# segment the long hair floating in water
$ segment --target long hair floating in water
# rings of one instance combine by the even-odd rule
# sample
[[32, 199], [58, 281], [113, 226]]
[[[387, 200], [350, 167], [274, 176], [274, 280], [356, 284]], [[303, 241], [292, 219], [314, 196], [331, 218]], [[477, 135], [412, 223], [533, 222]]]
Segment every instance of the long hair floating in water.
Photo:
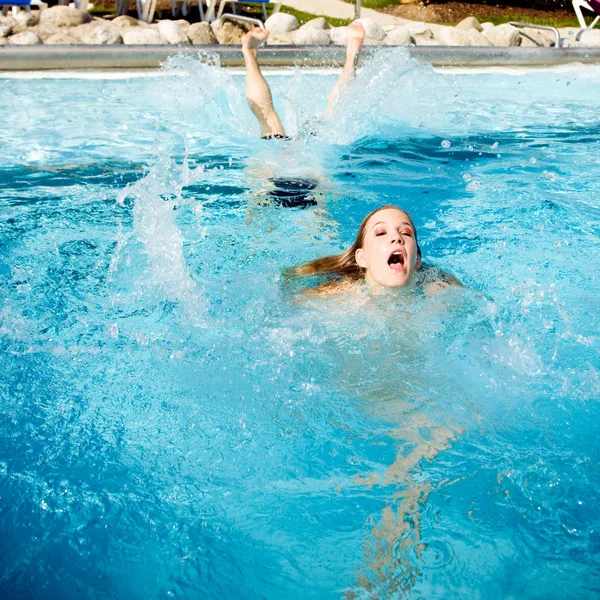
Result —
[[357, 250], [363, 247], [364, 240], [366, 233], [366, 225], [371, 217], [380, 211], [388, 209], [392, 209], [399, 210], [407, 216], [413, 228], [417, 245], [417, 254], [420, 259], [422, 255], [417, 236], [417, 232], [411, 217], [406, 211], [394, 205], [383, 205], [374, 210], [365, 217], [361, 223], [355, 240], [351, 247], [345, 251], [339, 254], [316, 259], [295, 267], [284, 270], [284, 274], [288, 276], [305, 276], [323, 274], [335, 274], [358, 280], [364, 276], [364, 269], [357, 264], [355, 256]]

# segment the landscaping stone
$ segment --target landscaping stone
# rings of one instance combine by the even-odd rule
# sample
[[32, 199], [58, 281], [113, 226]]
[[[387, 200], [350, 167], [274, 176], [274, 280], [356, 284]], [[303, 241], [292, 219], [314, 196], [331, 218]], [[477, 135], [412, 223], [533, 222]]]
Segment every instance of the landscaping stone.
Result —
[[328, 21], [324, 17], [319, 17], [309, 21], [303, 25], [300, 29], [307, 28], [312, 28], [324, 30], [331, 30], [332, 28]]
[[158, 30], [151, 28], [135, 27], [124, 31], [122, 36], [124, 45], [154, 45], [167, 44], [167, 41], [163, 38]]
[[12, 34], [12, 27], [8, 25], [0, 25], [0, 38], [5, 38]]
[[385, 32], [381, 26], [372, 19], [368, 18], [363, 19], [358, 20], [363, 26], [365, 30], [365, 34], [367, 39], [382, 41], [385, 37]]
[[415, 34], [411, 32], [411, 37], [414, 43], [419, 46], [424, 45], [437, 45], [437, 41], [434, 38], [433, 32], [429, 28], [422, 34]]
[[201, 22], [190, 25], [187, 34], [193, 44], [204, 45], [217, 44], [218, 40], [210, 25], [206, 22]]
[[554, 45], [556, 38], [552, 33], [546, 31], [533, 28], [524, 28], [520, 31], [533, 39], [533, 41], [521, 35], [521, 46], [528, 47], [550, 47]]
[[40, 16], [40, 23], [52, 24], [61, 27], [73, 27], [91, 21], [92, 17], [89, 13], [65, 6], [58, 5], [49, 8], [43, 11]]
[[416, 22], [411, 22], [405, 25], [408, 29], [412, 37], [413, 36], [422, 36], [431, 39], [433, 35], [431, 28], [428, 23]]
[[308, 22], [297, 30], [294, 36], [294, 40], [297, 45], [328, 45], [332, 42], [328, 31], [318, 27], [318, 24], [312, 24]]
[[268, 40], [268, 45], [294, 45], [294, 38], [292, 33], [282, 33], [280, 34], [270, 34]]
[[329, 30], [328, 32], [330, 36], [331, 43], [337, 45], [345, 45], [347, 41], [348, 33], [348, 26], [342, 26], [340, 27], [335, 27]]
[[484, 29], [483, 34], [494, 46], [519, 46], [521, 43], [521, 37], [517, 29], [512, 26], [507, 24], [503, 24], [492, 29]]
[[495, 26], [493, 23], [489, 22], [485, 22], [481, 24], [481, 30], [482, 32], [487, 30], [495, 28]]
[[39, 11], [25, 12], [27, 11], [20, 11], [13, 17], [19, 26], [23, 28], [30, 27], [34, 26], [38, 24], [40, 20]]
[[123, 40], [121, 34], [116, 30], [104, 25], [97, 25], [94, 23], [89, 26], [83, 25], [71, 30], [70, 33], [76, 37], [78, 37], [83, 44], [90, 45], [109, 45], [122, 44]]
[[123, 29], [133, 27], [137, 27], [142, 26], [146, 24], [132, 17], [125, 15], [121, 15], [110, 21], [110, 24], [120, 29]]
[[67, 33], [63, 31], [54, 34], [47, 38], [44, 42], [44, 44], [49, 45], [74, 45], [81, 44], [80, 40]]
[[158, 29], [161, 35], [166, 39], [169, 44], [174, 45], [188, 44], [191, 42], [189, 38], [183, 30], [180, 25], [172, 21], [162, 21], [158, 23]]
[[0, 46], [9, 45], [9, 43], [8, 39], [4, 37], [0, 37]]
[[404, 46], [408, 45], [412, 43], [412, 38], [408, 29], [406, 26], [397, 26], [387, 32], [384, 41], [385, 45]]
[[479, 30], [473, 28], [466, 31], [469, 38], [470, 42], [472, 46], [478, 46], [480, 47], [485, 46], [489, 47], [493, 45]]
[[191, 25], [187, 20], [183, 19], [179, 19], [175, 21], [173, 21], [173, 22], [180, 26], [185, 33], [187, 34], [188, 31]]
[[415, 36], [413, 38], [415, 45], [420, 46], [443, 46], [444, 44], [438, 40], [434, 38], [428, 38], [421, 36]]
[[298, 29], [298, 23], [297, 18], [292, 15], [280, 12], [278, 12], [270, 16], [265, 23], [265, 28], [271, 33], [288, 33], [291, 31]]
[[472, 16], [464, 19], [456, 25], [456, 29], [468, 31], [470, 29], [475, 29], [480, 32], [482, 31], [482, 27], [477, 18]]
[[241, 38], [246, 32], [244, 29], [228, 21], [226, 21], [221, 27], [213, 30], [220, 44], [234, 44], [238, 45], [241, 44]]
[[467, 32], [453, 27], [443, 27], [438, 30], [436, 37], [439, 41], [443, 42], [444, 45], [451, 46], [469, 46], [471, 43]]
[[25, 31], [13, 35], [7, 38], [9, 43], [13, 45], [35, 45], [42, 44], [42, 40], [34, 33], [31, 31]]
[[44, 42], [50, 37], [60, 32], [65, 30], [60, 28], [55, 25], [46, 23], [46, 24], [42, 23], [33, 28], [29, 29], [32, 31]]
[[577, 46], [586, 47], [600, 47], [600, 29], [587, 29], [577, 33], [575, 37], [575, 41]]

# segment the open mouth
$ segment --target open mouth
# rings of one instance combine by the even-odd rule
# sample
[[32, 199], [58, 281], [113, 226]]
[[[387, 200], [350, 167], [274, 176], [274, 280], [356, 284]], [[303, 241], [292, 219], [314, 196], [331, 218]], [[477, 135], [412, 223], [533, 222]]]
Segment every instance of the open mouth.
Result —
[[390, 256], [388, 260], [388, 265], [393, 269], [405, 269], [405, 258], [404, 253], [400, 250], [398, 250], [393, 252]]

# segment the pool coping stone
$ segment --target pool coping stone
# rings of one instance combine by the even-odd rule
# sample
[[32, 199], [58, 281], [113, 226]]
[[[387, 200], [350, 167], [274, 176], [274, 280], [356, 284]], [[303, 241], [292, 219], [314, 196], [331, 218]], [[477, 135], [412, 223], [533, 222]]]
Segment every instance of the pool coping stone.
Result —
[[[141, 69], [156, 68], [173, 56], [181, 54], [206, 61], [213, 61], [216, 54], [222, 67], [238, 67], [244, 65], [240, 46], [213, 45], [188, 47], [184, 46], [66, 46], [56, 45], [51, 47], [45, 46], [0, 46], [0, 71], [72, 70], [81, 69]], [[543, 67], [573, 63], [600, 64], [600, 48], [545, 48], [489, 47], [409, 46], [408, 53], [419, 62], [426, 62], [438, 67], [526, 66]], [[337, 67], [343, 64], [345, 57], [344, 46], [273, 46], [264, 48], [260, 54], [261, 65], [268, 67]], [[363, 49], [362, 56], [369, 56], [393, 46], [370, 46]]]

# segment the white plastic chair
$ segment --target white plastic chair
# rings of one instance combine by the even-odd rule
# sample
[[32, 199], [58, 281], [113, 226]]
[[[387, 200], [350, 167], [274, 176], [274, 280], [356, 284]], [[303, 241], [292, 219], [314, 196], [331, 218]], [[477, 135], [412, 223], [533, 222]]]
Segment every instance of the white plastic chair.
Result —
[[[223, 14], [226, 4], [231, 4], [233, 13], [235, 15], [235, 5], [238, 4], [245, 5], [258, 4], [262, 5], [265, 21], [267, 17], [266, 5], [271, 4], [274, 6], [273, 13], [279, 12], [281, 6], [281, 2], [277, 0], [221, 0], [219, 6], [216, 18], [220, 19]], [[214, 15], [215, 8], [219, 0], [213, 0], [208, 4], [208, 10], [206, 14], [206, 20], [211, 21], [215, 20]]]
[[[592, 29], [600, 20], [600, 0], [572, 0], [573, 7], [581, 27], [585, 29]], [[590, 25], [587, 25], [581, 9], [584, 9], [590, 11], [596, 15], [594, 19]]]
[[138, 19], [147, 23], [151, 23], [153, 21], [154, 15], [156, 8], [157, 0], [136, 0], [136, 6], [138, 15]]
[[37, 6], [40, 11], [48, 7], [48, 5], [40, 0], [17, 0], [13, 1], [7, 0], [0, 0], [0, 7], [3, 9], [1, 14], [5, 14], [4, 9], [7, 10], [10, 6], [13, 17], [17, 14], [21, 8], [25, 8], [26, 12], [31, 12], [31, 6]]

